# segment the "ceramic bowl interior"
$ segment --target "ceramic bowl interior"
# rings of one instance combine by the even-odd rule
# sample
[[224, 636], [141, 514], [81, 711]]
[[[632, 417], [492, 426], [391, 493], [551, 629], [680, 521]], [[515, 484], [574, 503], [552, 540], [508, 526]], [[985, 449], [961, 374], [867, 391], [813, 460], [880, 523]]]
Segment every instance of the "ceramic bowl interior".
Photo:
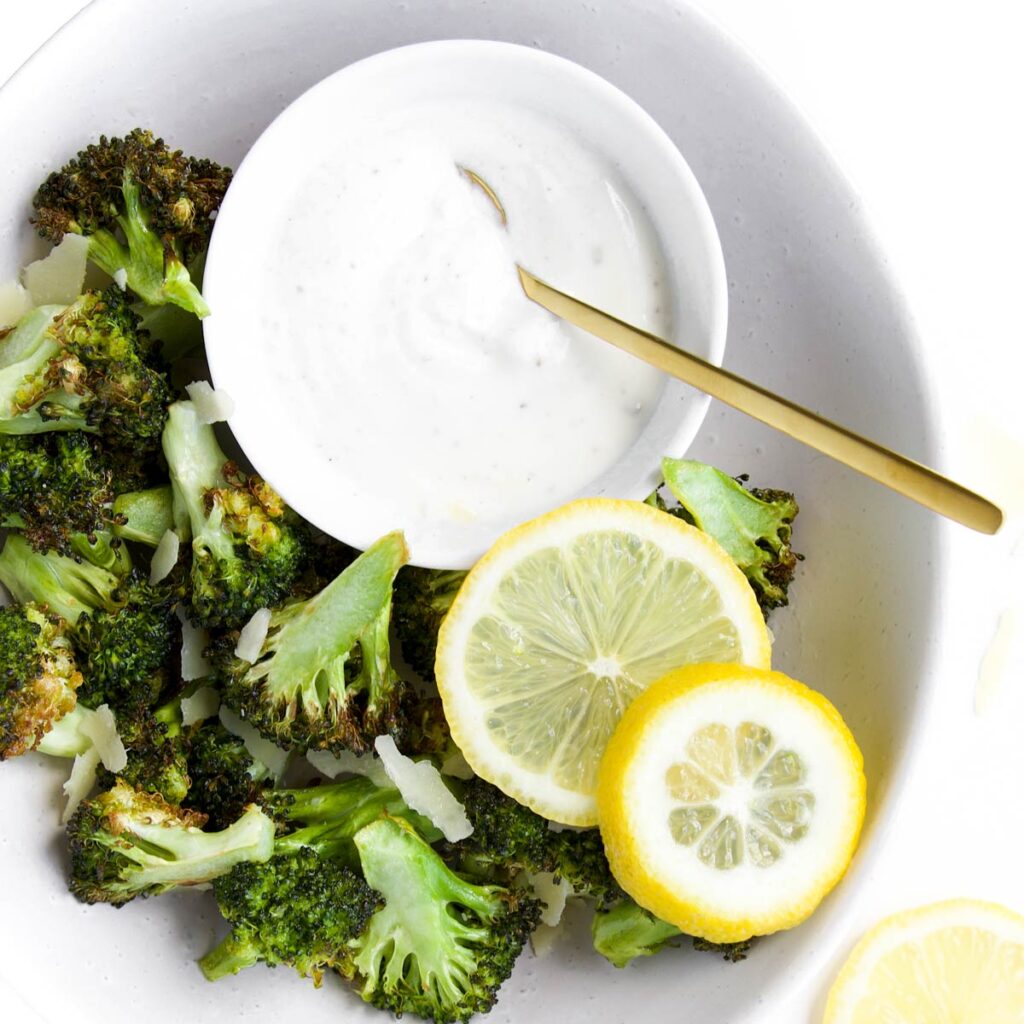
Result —
[[[502, 4], [481, 0], [223, 0], [218, 1], [97, 0], [0, 91], [0, 137], [17, 141], [0, 174], [0, 279], [40, 250], [27, 222], [30, 196], [44, 174], [94, 137], [148, 123], [180, 147], [236, 165], [260, 133], [289, 102], [328, 74], [362, 57], [408, 43], [456, 37], [499, 39], [542, 48], [588, 66], [633, 97], [663, 126], [694, 168], [718, 225], [729, 275], [729, 367], [901, 450], [933, 464], [938, 435], [924, 360], [900, 297], [850, 188], [812, 133], [759, 69], [709, 21], [673, 0], [525, 0]], [[734, 965], [683, 948], [618, 971], [591, 953], [583, 913], [571, 914], [574, 926], [545, 958], [524, 957], [489, 1020], [503, 1022], [747, 1021], [780, 1019], [767, 1011], [799, 986], [811, 983], [840, 938], [845, 914], [868, 879], [904, 783], [940, 654], [937, 596], [943, 589], [945, 564], [937, 519], [834, 464], [716, 405], [690, 452], [760, 484], [793, 489], [803, 506], [794, 536], [806, 558], [792, 590], [793, 605], [772, 617], [777, 666], [825, 692], [838, 706], [863, 747], [869, 781], [869, 810], [861, 847], [847, 878], [806, 925], [762, 942], [746, 962]], [[152, 1020], [220, 1024], [227, 1020], [382, 1021], [330, 978], [319, 992], [289, 971], [256, 968], [211, 987], [194, 966], [222, 929], [209, 893], [189, 892], [134, 903], [121, 910], [81, 907], [65, 892], [58, 792], [69, 766], [32, 755], [0, 766], [0, 867], [5, 915], [19, 924], [0, 961], [0, 986], [8, 1007], [22, 1002], [48, 1024], [68, 1019], [135, 1024], [141, 1006]]]
[[[326, 532], [362, 549], [391, 528], [405, 531], [414, 564], [460, 569], [472, 565], [504, 531], [523, 519], [549, 510], [549, 504], [524, 511], [518, 503], [502, 516], [479, 518], [418, 514], [416, 503], [323, 479], [313, 440], [296, 427], [288, 406], [279, 400], [280, 377], [271, 358], [248, 358], [247, 339], [262, 337], [261, 310], [252, 300], [270, 226], [283, 216], [293, 193], [279, 186], [294, 177], [296, 167], [315, 167], [345, 139], [360, 140], [392, 112], [422, 101], [457, 102], [468, 97], [529, 110], [558, 122], [614, 167], [657, 231], [672, 302], [673, 339], [677, 345], [719, 363], [726, 339], [726, 276], [720, 244], [708, 206], [692, 171], [670, 138], [637, 103], [585, 67], [533, 47], [478, 40], [448, 40], [397, 48], [345, 67], [297, 98], [264, 132], [243, 160], [217, 219], [205, 272], [204, 292], [213, 312], [203, 326], [214, 383], [232, 396], [235, 406], [229, 425], [249, 459], [299, 513]], [[679, 382], [669, 379], [640, 436], [609, 469], [566, 498], [602, 496], [642, 499], [659, 483], [661, 456], [682, 454], [695, 436], [709, 402]], [[324, 410], [323, 429], [332, 430], [336, 410]], [[359, 380], [346, 380], [345, 387], [360, 388]], [[267, 196], [282, 195], [280, 209]], [[600, 295], [582, 297], [601, 305]], [[409, 431], [422, 427], [410, 418]], [[390, 415], [401, 415], [401, 402]]]

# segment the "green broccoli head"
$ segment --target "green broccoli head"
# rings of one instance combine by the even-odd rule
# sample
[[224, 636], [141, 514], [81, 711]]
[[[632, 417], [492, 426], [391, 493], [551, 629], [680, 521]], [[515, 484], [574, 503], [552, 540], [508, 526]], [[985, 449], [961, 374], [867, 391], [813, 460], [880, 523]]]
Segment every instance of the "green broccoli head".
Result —
[[490, 881], [511, 882], [519, 872], [555, 872], [556, 865], [553, 847], [558, 834], [550, 829], [547, 820], [505, 794], [498, 788], [480, 778], [473, 778], [459, 787], [458, 795], [473, 828], [471, 836], [445, 848], [445, 858], [461, 872]]
[[[37, 552], [20, 533], [12, 531], [7, 535], [0, 557], [0, 580], [18, 603], [36, 602], [73, 625], [86, 613], [98, 611], [114, 612], [124, 604], [123, 579], [110, 569], [94, 563], [76, 551], [75, 558], [51, 552]], [[84, 555], [92, 554], [83, 548]]]
[[553, 831], [547, 820], [519, 803], [485, 780], [476, 777], [459, 787], [459, 795], [473, 828], [471, 836], [445, 848], [445, 857], [461, 871], [481, 879], [510, 882], [521, 872], [552, 874], [568, 882], [574, 896], [590, 899], [604, 906], [621, 899], [623, 894], [611, 873], [600, 834], [596, 829]]
[[76, 691], [82, 682], [64, 620], [33, 604], [0, 608], [0, 761], [35, 748], [56, 723], [76, 707]]
[[245, 476], [224, 456], [211, 426], [200, 421], [192, 402], [182, 401], [171, 405], [162, 445], [170, 470], [175, 505], [185, 511], [190, 526], [192, 554], [190, 597], [190, 614], [199, 626], [241, 628], [258, 609], [276, 606], [290, 594], [307, 562], [309, 545], [304, 531], [273, 489], [258, 476]]
[[90, 238], [90, 259], [110, 276], [124, 270], [128, 287], [148, 305], [174, 304], [203, 318], [210, 311], [189, 275], [186, 265], [206, 249], [214, 217], [232, 177], [230, 171], [208, 160], [194, 158], [168, 148], [163, 141], [144, 129], [135, 129], [122, 138], [102, 137], [62, 168], [50, 174], [34, 196], [35, 224], [40, 235], [57, 244], [68, 231]]
[[112, 525], [113, 517], [111, 506], [113, 500], [112, 473], [95, 438], [80, 432], [32, 436], [0, 434], [0, 525], [18, 528], [37, 551], [54, 550], [71, 555], [73, 534], [91, 535]]
[[778, 490], [747, 489], [739, 479], [734, 479], [711, 466], [691, 460], [665, 458], [663, 462], [663, 471], [668, 488], [680, 503], [682, 516], [718, 541], [747, 577], [764, 612], [788, 604], [788, 591], [799, 556], [791, 547], [792, 522], [800, 510], [792, 494]]
[[434, 667], [438, 630], [468, 573], [458, 570], [437, 570], [408, 566], [397, 576], [394, 595], [394, 621], [403, 657], [410, 667], [425, 681], [434, 682]]
[[101, 608], [79, 617], [74, 629], [74, 641], [86, 682], [78, 696], [82, 704], [93, 709], [101, 704], [130, 713], [135, 709], [152, 707], [171, 680], [174, 659], [180, 646], [180, 623], [174, 612], [174, 594], [169, 588], [151, 585], [137, 575], [122, 584], [119, 608], [112, 610]]
[[287, 965], [319, 985], [323, 973], [343, 963], [349, 943], [363, 931], [371, 915], [380, 907], [380, 899], [358, 875], [348, 868], [321, 857], [310, 847], [301, 847], [293, 853], [275, 856], [265, 863], [242, 863], [214, 882], [214, 892], [221, 912], [232, 927], [230, 934], [199, 962], [206, 979], [213, 981], [262, 961], [271, 966]]
[[183, 737], [187, 768], [191, 783], [187, 797], [182, 801], [183, 807], [207, 815], [207, 828], [215, 830], [225, 828], [239, 817], [247, 805], [261, 802], [264, 791], [272, 782], [268, 769], [250, 755], [242, 740], [226, 730], [217, 719], [195, 723], [186, 730]]
[[600, 833], [596, 828], [577, 831], [572, 829], [551, 833], [550, 848], [553, 865], [549, 870], [569, 884], [573, 895], [593, 900], [599, 907], [606, 907], [621, 899], [624, 893], [612, 875]]
[[359, 831], [354, 838], [367, 884], [382, 896], [386, 904], [372, 916], [364, 932], [352, 942], [342, 973], [355, 980], [365, 1001], [397, 1014], [411, 1013], [441, 1024], [468, 1020], [472, 1015], [489, 1011], [539, 918], [540, 904], [518, 892], [495, 886], [470, 884], [449, 870], [434, 850], [405, 823], [385, 817]]
[[203, 832], [204, 816], [170, 804], [158, 794], [137, 790], [120, 779], [113, 788], [80, 805], [67, 827], [71, 858], [70, 890], [81, 902], [123, 904], [138, 896], [155, 895], [176, 887], [210, 882], [244, 861], [267, 861], [273, 853], [274, 821], [259, 808], [250, 807], [234, 824], [219, 832]]
[[637, 957], [653, 955], [670, 943], [680, 938], [682, 934], [678, 928], [661, 920], [628, 898], [608, 909], [597, 910], [592, 923], [592, 937], [595, 950], [615, 966], [621, 968]]
[[375, 543], [323, 590], [308, 600], [294, 601], [273, 610], [263, 647], [253, 664], [235, 657], [230, 637], [217, 657], [226, 703], [274, 741], [283, 747], [367, 751], [378, 734], [401, 731], [403, 706], [407, 689], [391, 667], [388, 635], [393, 579], [408, 555], [401, 533], [392, 533]]
[[114, 286], [102, 292], [88, 292], [64, 309], [46, 307], [28, 313], [8, 336], [0, 342], [0, 434], [29, 434], [78, 429], [98, 433], [111, 444], [138, 453], [152, 451], [159, 443], [171, 394], [167, 379], [154, 363], [149, 338], [137, 331], [137, 319], [120, 289]]

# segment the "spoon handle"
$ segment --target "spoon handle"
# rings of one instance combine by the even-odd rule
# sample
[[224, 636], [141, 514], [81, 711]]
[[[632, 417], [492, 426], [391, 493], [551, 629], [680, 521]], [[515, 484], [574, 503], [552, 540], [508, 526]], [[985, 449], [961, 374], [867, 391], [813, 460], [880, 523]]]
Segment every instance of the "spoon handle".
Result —
[[988, 500], [923, 465], [886, 448], [704, 360], [686, 352], [649, 333], [628, 324], [545, 283], [522, 267], [517, 267], [525, 295], [554, 314], [742, 412], [827, 455], [933, 511], [980, 532], [994, 535], [1004, 520], [1001, 510]]

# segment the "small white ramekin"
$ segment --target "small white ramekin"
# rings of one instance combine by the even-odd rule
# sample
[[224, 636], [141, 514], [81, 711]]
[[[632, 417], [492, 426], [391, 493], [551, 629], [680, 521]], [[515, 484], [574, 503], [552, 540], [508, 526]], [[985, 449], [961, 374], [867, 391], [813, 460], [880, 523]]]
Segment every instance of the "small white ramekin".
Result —
[[[415, 564], [454, 568], [470, 566], [512, 522], [469, 523], [458, 520], [393, 524], [381, 522], [375, 498], [334, 501], [301, 451], [279, 442], [274, 369], [248, 357], [245, 323], [260, 298], [251, 286], [268, 239], [261, 233], [269, 206], [297, 165], [310, 166], [333, 140], [345, 137], [346, 123], [416, 101], [472, 96], [522, 105], [561, 121], [616, 166], [655, 227], [663, 252], [673, 303], [673, 341], [682, 348], [719, 364], [723, 356], [727, 318], [727, 284], [720, 242], [707, 202], [688, 164], [665, 132], [636, 102], [601, 77], [575, 63], [534, 48], [482, 40], [451, 40], [425, 43], [390, 50], [352, 64], [319, 82], [286, 108], [256, 142], [240, 166], [217, 219], [205, 271], [204, 292], [213, 312], [204, 325], [209, 362], [216, 386], [230, 393], [236, 405], [229, 423], [246, 456], [300, 514], [326, 532], [362, 549], [395, 525], [406, 530]], [[709, 399], [670, 379], [642, 435], [616, 464], [574, 496], [644, 498], [660, 480], [660, 460], [665, 455], [681, 456], [694, 438], [707, 411]], [[339, 409], [324, 411], [324, 429], [343, 429], [343, 390], [359, 384], [348, 380], [339, 387]], [[401, 395], [395, 395], [394, 406], [383, 415], [402, 416]], [[281, 359], [288, 359], [288, 338], [281, 338]]]

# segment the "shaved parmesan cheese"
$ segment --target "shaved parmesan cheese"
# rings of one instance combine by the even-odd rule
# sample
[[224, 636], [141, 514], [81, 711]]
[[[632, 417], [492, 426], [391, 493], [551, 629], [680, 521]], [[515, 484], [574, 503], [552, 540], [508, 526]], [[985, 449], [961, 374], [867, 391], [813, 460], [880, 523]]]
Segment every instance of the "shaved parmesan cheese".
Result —
[[566, 905], [566, 901], [572, 892], [571, 886], [565, 879], [559, 878], [549, 872], [530, 873], [529, 880], [535, 894], [544, 905], [540, 919], [542, 924], [553, 927], [559, 924]]
[[64, 825], [68, 822], [82, 801], [88, 796], [96, 782], [96, 769], [100, 762], [100, 756], [96, 748], [92, 747], [84, 753], [76, 756], [68, 779], [63, 786], [63, 792], [68, 799], [61, 820]]
[[127, 271], [124, 267], [118, 269], [113, 273], [112, 277], [115, 283], [124, 292], [127, 288]]
[[107, 771], [115, 773], [122, 771], [127, 764], [127, 756], [125, 748], [117, 730], [116, 720], [110, 708], [105, 703], [96, 708], [94, 713], [83, 720], [79, 728], [82, 733], [88, 737]]
[[223, 705], [219, 709], [219, 719], [228, 731], [242, 740], [249, 754], [264, 765], [275, 779], [279, 779], [285, 770], [289, 757], [288, 753], [263, 736], [250, 724], [229, 708]]
[[209, 644], [209, 638], [206, 630], [193, 626], [183, 609], [179, 606], [177, 613], [182, 629], [181, 674], [183, 681], [187, 682], [209, 676], [213, 668], [204, 653]]
[[468, 780], [475, 777], [475, 773], [460, 750], [456, 749], [448, 755], [442, 763], [440, 770], [442, 774], [463, 780]]
[[31, 299], [27, 290], [19, 283], [15, 281], [0, 282], [0, 328], [10, 327], [16, 324], [32, 307]]
[[205, 380], [196, 380], [186, 386], [186, 390], [195, 407], [197, 417], [201, 423], [210, 424], [226, 421], [234, 411], [234, 402], [225, 392], [216, 390]]
[[240, 632], [234, 653], [238, 658], [253, 664], [259, 657], [266, 639], [271, 619], [271, 610], [266, 608], [261, 608], [256, 611]]
[[365, 776], [380, 788], [389, 788], [393, 785], [380, 759], [370, 753], [358, 755], [347, 750], [336, 755], [328, 751], [309, 751], [306, 756], [308, 762], [318, 771], [329, 778], [334, 779], [343, 774], [355, 774]]
[[220, 707], [220, 694], [210, 686], [200, 686], [192, 696], [182, 698], [180, 702], [182, 717], [182, 725], [187, 727], [216, 715]]
[[386, 735], [376, 737], [375, 746], [385, 770], [409, 807], [429, 818], [440, 830], [450, 843], [466, 838], [472, 833], [473, 829], [463, 807], [446, 787], [437, 769], [427, 760], [416, 762], [399, 752], [393, 738]]
[[158, 583], [168, 576], [176, 564], [179, 556], [180, 541], [178, 536], [172, 529], [166, 529], [154, 551], [151, 561], [149, 582], [152, 586]]
[[28, 265], [23, 272], [23, 282], [31, 297], [33, 305], [59, 304], [67, 305], [75, 301], [83, 291], [89, 245], [88, 239], [68, 231], [57, 246], [44, 258]]

